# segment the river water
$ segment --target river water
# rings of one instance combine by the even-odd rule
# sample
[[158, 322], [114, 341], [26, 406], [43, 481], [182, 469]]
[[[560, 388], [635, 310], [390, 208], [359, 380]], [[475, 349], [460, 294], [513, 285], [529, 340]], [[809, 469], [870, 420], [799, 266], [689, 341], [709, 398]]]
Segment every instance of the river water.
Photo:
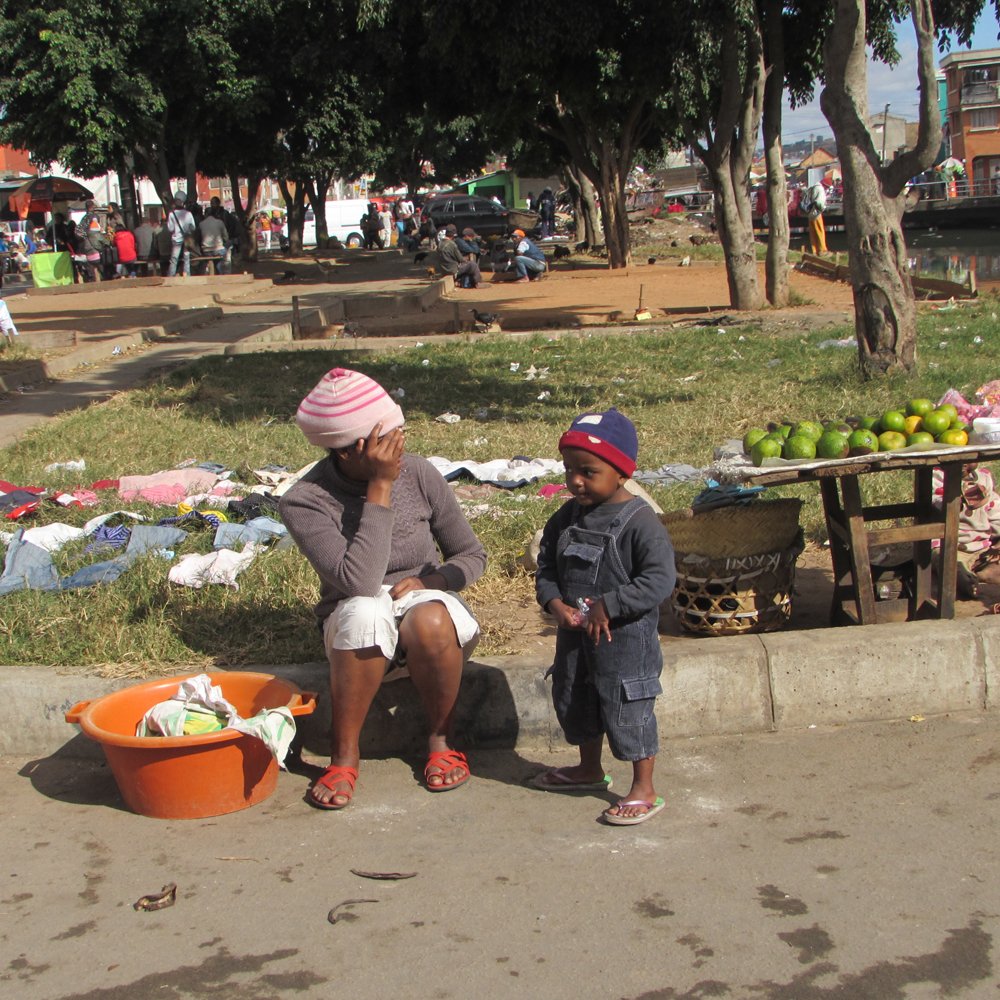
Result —
[[[975, 274], [977, 283], [1000, 282], [1000, 229], [957, 229], [904, 230], [913, 273], [962, 283], [966, 282], [970, 271]], [[827, 233], [828, 248], [832, 251], [842, 251], [846, 249], [844, 233]]]

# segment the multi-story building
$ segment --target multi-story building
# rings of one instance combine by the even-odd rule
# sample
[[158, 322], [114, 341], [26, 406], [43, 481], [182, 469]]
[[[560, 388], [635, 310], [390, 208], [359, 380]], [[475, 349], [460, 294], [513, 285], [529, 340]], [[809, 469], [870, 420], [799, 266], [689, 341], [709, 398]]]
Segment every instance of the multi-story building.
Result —
[[946, 76], [948, 127], [952, 156], [965, 164], [966, 176], [971, 186], [969, 193], [977, 195], [1000, 194], [1000, 49], [951, 52], [940, 64]]

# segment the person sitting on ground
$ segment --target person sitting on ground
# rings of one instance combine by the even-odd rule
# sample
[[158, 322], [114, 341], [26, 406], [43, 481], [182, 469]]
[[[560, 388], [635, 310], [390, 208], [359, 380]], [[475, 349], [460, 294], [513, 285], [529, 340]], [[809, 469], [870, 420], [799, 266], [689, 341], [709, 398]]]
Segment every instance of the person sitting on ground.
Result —
[[216, 273], [221, 274], [229, 273], [227, 262], [227, 244], [228, 236], [225, 224], [221, 216], [221, 210], [217, 214], [215, 209], [210, 208], [209, 212], [199, 225], [198, 230], [201, 255], [215, 261]]
[[130, 277], [136, 277], [137, 273], [136, 261], [138, 256], [136, 243], [134, 235], [122, 224], [118, 224], [115, 229], [113, 240], [118, 259], [117, 270], [118, 275], [126, 275]]
[[452, 223], [445, 227], [444, 238], [438, 240], [438, 270], [445, 274], [449, 274], [453, 276], [458, 287], [465, 288], [478, 288], [482, 283], [482, 278], [477, 259], [468, 259], [464, 256], [455, 241], [457, 229]]
[[415, 250], [419, 247], [420, 240], [417, 234], [417, 226], [412, 216], [400, 221], [401, 228], [398, 240], [398, 246], [407, 252]]
[[320, 599], [315, 609], [330, 666], [332, 714], [332, 764], [311, 787], [307, 801], [321, 809], [340, 809], [351, 803], [358, 774], [361, 728], [381, 684], [409, 673], [427, 714], [430, 730], [424, 776], [428, 792], [455, 790], [468, 780], [470, 772], [465, 755], [450, 748], [452, 721], [464, 664], [479, 638], [478, 624], [456, 592], [477, 580], [485, 568], [486, 555], [443, 477], [428, 461], [405, 451], [402, 410], [377, 382], [360, 372], [338, 368], [329, 371], [299, 405], [295, 420], [309, 442], [328, 453], [280, 498], [281, 521], [320, 577]]
[[518, 240], [514, 262], [517, 275], [517, 282], [522, 283], [539, 278], [546, 272], [546, 261], [544, 253], [521, 229], [515, 229], [513, 235]]
[[481, 256], [486, 253], [477, 234], [474, 229], [466, 227], [462, 232], [461, 236], [455, 237], [455, 243], [463, 257], [468, 260], [478, 261]]

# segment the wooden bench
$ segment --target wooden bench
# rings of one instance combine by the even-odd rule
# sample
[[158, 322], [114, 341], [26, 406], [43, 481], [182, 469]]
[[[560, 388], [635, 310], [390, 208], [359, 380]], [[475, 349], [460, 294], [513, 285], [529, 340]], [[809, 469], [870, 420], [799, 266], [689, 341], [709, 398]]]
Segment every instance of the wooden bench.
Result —
[[208, 274], [213, 275], [217, 274], [217, 264], [225, 259], [215, 256], [199, 256], [191, 255], [190, 260], [192, 273], [195, 273], [195, 265], [202, 263], [206, 265], [206, 270]]

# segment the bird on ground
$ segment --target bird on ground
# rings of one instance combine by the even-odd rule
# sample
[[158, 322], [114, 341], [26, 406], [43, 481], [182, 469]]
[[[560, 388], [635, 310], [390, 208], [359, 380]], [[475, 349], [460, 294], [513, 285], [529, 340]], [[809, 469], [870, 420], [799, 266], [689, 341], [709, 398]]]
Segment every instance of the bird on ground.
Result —
[[576, 252], [584, 252], [590, 249], [590, 245], [588, 241], [585, 240], [576, 244], [574, 248]]
[[655, 256], [651, 256], [647, 258], [647, 263], [651, 265], [656, 263], [657, 258]]
[[419, 264], [427, 258], [429, 251], [422, 251], [415, 254], [414, 259], [414, 263]]
[[277, 284], [289, 283], [297, 277], [295, 270], [287, 270], [274, 278], [273, 282]]
[[683, 267], [687, 267], [691, 265], [691, 256], [686, 256], [680, 261], [678, 266]]
[[474, 317], [476, 324], [487, 328], [495, 324], [499, 324], [499, 322], [502, 317], [496, 313], [481, 312], [472, 307], [471, 311]]
[[436, 273], [436, 269], [433, 267], [427, 267], [426, 271], [427, 277], [433, 279], [437, 276]]
[[570, 249], [565, 246], [556, 246], [553, 251], [553, 259], [559, 259], [569, 257], [571, 253]]

